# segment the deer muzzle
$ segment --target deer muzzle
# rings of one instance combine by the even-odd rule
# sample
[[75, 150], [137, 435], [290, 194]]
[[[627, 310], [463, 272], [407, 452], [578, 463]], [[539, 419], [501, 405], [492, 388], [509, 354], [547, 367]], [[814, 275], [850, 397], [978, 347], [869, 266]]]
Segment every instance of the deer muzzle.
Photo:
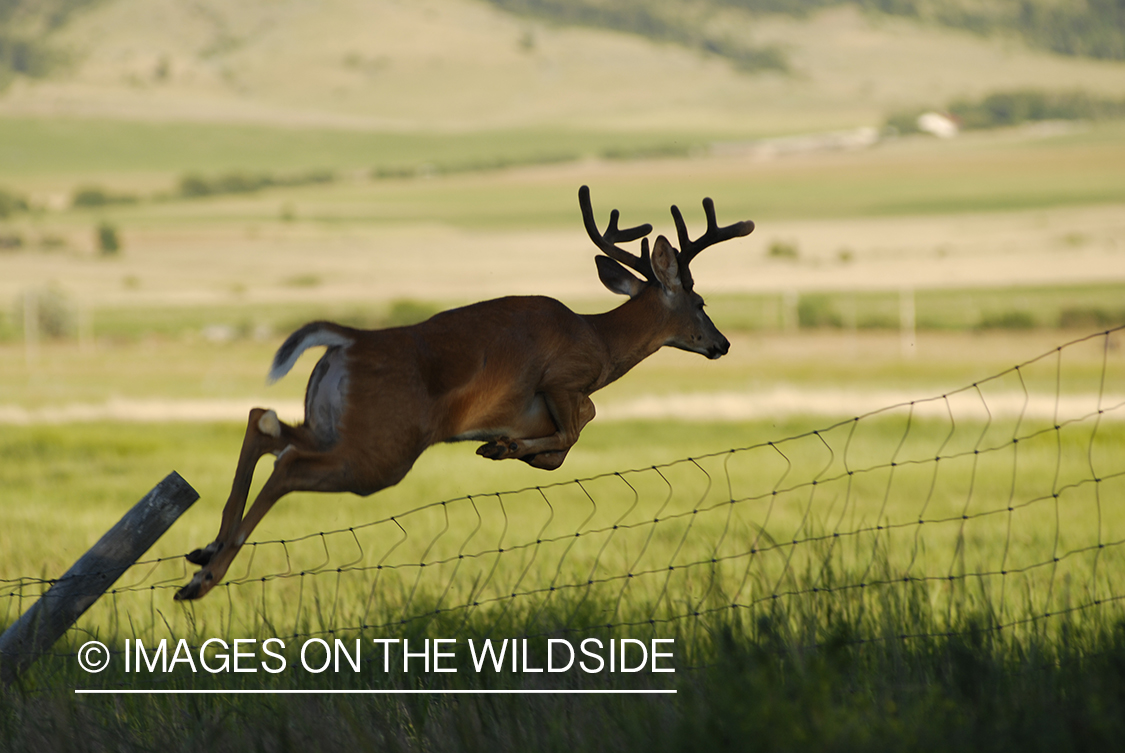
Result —
[[706, 354], [709, 359], [714, 360], [726, 355], [729, 351], [730, 343], [724, 336], [720, 342], [711, 347]]

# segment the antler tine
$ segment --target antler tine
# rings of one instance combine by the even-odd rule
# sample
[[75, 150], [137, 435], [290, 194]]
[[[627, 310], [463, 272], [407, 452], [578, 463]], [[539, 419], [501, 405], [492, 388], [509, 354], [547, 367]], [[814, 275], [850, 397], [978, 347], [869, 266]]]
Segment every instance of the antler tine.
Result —
[[741, 221], [725, 227], [719, 227], [717, 223], [714, 204], [711, 198], [704, 198], [702, 202], [707, 222], [707, 229], [700, 237], [693, 241], [689, 237], [685, 223], [678, 207], [672, 204], [671, 211], [676, 226], [680, 247], [680, 259], [683, 264], [687, 264], [704, 249], [711, 245], [737, 237], [741, 237], [749, 234], [753, 231], [755, 226], [752, 221]]
[[642, 252], [640, 258], [617, 246], [617, 242], [630, 242], [647, 235], [652, 231], [652, 226], [646, 223], [632, 228], [618, 229], [620, 213], [616, 208], [612, 210], [607, 228], [604, 234], [599, 231], [594, 216], [588, 186], [582, 185], [579, 190], [579, 202], [585, 228], [593, 243], [608, 256], [639, 273], [648, 281], [655, 282], [656, 278], [651, 265], [647, 238], [642, 239]]

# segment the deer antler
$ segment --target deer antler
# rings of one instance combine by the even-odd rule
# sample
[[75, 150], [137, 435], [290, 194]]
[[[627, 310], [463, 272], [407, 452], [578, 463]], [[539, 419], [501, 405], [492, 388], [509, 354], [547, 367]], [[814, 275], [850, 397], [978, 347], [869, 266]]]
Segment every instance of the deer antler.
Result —
[[[593, 213], [588, 186], [582, 185], [579, 190], [579, 202], [586, 231], [594, 244], [608, 256], [641, 274], [648, 282], [656, 283], [657, 279], [651, 265], [648, 238], [642, 238], [652, 232], [652, 226], [646, 223], [632, 228], [618, 229], [619, 213], [616, 208], [611, 211], [609, 223], [604, 234], [599, 232]], [[614, 244], [621, 242], [629, 242], [642, 237], [641, 257], [636, 256]]]
[[678, 237], [681, 248], [679, 258], [683, 265], [689, 264], [692, 259], [708, 246], [737, 237], [745, 236], [751, 233], [756, 225], [750, 220], [735, 223], [729, 226], [720, 228], [717, 224], [713, 200], [705, 197], [702, 202], [707, 221], [707, 229], [699, 238], [693, 241], [689, 237], [685, 223], [678, 207], [674, 205], [670, 207], [677, 230]]

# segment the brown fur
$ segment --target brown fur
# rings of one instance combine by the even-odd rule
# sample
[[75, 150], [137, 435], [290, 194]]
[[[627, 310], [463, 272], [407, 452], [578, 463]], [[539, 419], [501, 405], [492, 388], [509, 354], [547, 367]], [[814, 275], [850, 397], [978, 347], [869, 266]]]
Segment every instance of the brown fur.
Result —
[[[253, 408], [216, 541], [186, 557], [202, 568], [175, 598], [198, 599], [218, 583], [257, 524], [279, 498], [293, 491], [347, 491], [366, 496], [400, 482], [426, 447], [443, 441], [483, 440], [477, 453], [494, 460], [516, 458], [542, 469], [557, 469], [595, 412], [590, 396], [666, 344], [718, 358], [730, 345], [702, 311], [702, 299], [683, 284], [676, 252], [661, 236], [652, 253], [653, 280], [641, 282], [615, 264], [598, 264], [602, 280], [610, 289], [632, 296], [623, 305], [601, 315], [578, 315], [554, 299], [542, 297], [504, 297], [448, 311], [414, 326], [369, 331], [323, 322], [307, 325], [295, 334], [309, 333], [332, 343], [311, 377], [306, 399], [306, 421], [298, 427], [278, 422], [274, 412]], [[256, 462], [266, 453], [278, 455], [274, 470], [248, 512], [243, 516]], [[301, 344], [291, 336], [277, 356], [288, 363]], [[329, 359], [344, 377], [335, 392], [326, 377]]]

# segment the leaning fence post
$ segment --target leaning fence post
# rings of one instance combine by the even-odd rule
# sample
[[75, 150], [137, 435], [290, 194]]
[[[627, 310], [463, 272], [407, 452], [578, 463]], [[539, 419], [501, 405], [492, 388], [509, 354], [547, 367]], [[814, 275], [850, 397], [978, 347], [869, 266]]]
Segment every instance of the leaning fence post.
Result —
[[0, 636], [0, 680], [6, 686], [51, 647], [64, 632], [131, 566], [136, 562], [200, 496], [178, 473], [173, 471], [143, 498], [60, 578], [12, 625]]

